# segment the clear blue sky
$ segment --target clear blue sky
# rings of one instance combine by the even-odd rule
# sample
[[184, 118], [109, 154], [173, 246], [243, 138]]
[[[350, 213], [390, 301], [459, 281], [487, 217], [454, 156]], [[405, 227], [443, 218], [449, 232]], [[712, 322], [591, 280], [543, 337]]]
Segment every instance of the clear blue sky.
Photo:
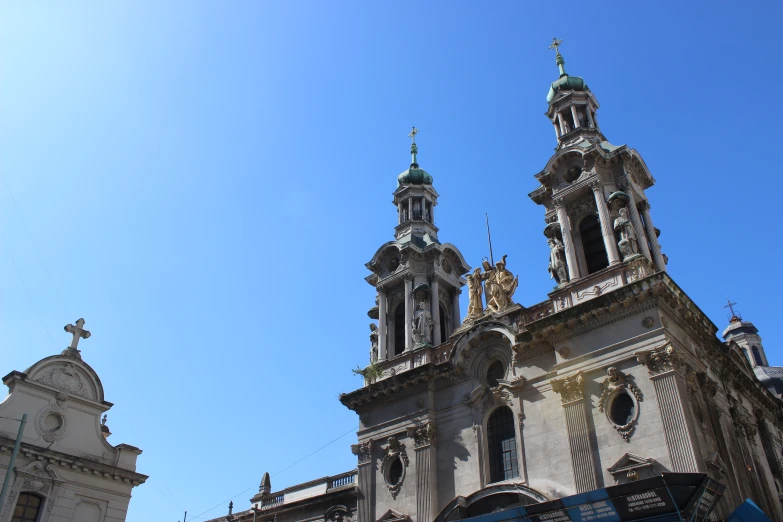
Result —
[[[639, 149], [658, 182], [648, 193], [671, 276], [721, 329], [726, 325], [726, 296], [760, 329], [771, 364], [783, 365], [778, 299], [783, 292], [780, 276], [781, 167], [777, 165], [781, 127], [780, 2], [574, 2], [133, 2], [4, 2], [0, 7], [0, 170], [5, 181], [0, 187], [0, 306], [3, 373], [22, 369], [68, 345], [62, 326], [83, 316], [93, 336], [79, 347], [104, 381], [113, 443], [126, 442], [143, 448], [138, 469], [152, 478], [134, 491], [129, 522], [175, 521], [225, 502], [205, 516], [225, 515], [227, 500], [235, 495], [236, 509], [245, 509], [264, 472], [276, 473], [359, 423], [336, 397], [362, 384], [349, 370], [368, 361], [368, 308], [375, 298], [364, 266], [380, 244], [391, 239], [396, 216], [391, 200], [397, 174], [407, 167], [410, 125], [419, 126], [420, 164], [432, 174], [441, 197], [437, 212], [441, 240], [455, 243], [473, 266], [486, 254], [484, 211], [491, 215], [495, 254], [509, 254], [508, 267], [521, 277], [516, 298], [526, 306], [542, 301], [550, 289], [542, 210], [526, 197], [555, 146], [554, 131], [545, 117], [547, 85], [558, 77], [550, 40], [562, 37], [567, 71], [584, 77], [601, 104], [598, 120], [609, 141]], [[354, 468], [353, 433], [272, 479], [274, 489]]]

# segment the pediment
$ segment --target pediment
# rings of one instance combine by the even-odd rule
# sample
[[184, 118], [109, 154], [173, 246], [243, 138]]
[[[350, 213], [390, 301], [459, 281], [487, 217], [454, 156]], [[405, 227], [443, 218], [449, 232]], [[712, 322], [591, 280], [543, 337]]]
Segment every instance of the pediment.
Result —
[[410, 522], [411, 518], [406, 514], [400, 512], [394, 509], [388, 509], [378, 520], [378, 522], [386, 521], [389, 522]]
[[663, 470], [655, 459], [642, 457], [631, 453], [627, 453], [606, 470], [613, 475], [616, 484], [620, 484], [633, 481], [652, 477], [658, 475]]
[[39, 361], [26, 371], [28, 382], [34, 382], [42, 384], [57, 391], [58, 399], [63, 400], [71, 396], [78, 396], [96, 402], [102, 403], [104, 399], [103, 389], [99, 378], [92, 368], [81, 360], [65, 356], [52, 356]]

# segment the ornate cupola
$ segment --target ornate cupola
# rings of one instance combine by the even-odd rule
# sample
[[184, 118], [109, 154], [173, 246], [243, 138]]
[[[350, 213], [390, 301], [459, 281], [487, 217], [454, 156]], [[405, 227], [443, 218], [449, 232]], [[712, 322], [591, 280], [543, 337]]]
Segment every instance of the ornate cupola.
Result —
[[560, 77], [551, 84], [547, 95], [548, 109], [546, 114], [554, 126], [558, 142], [558, 148], [582, 141], [595, 142], [605, 140], [598, 126], [596, 115], [599, 104], [582, 77], [568, 75], [565, 70], [565, 61], [559, 50], [562, 40], [553, 39], [550, 49], [556, 50], [556, 62], [560, 71]]
[[373, 273], [365, 279], [377, 289], [376, 305], [367, 314], [379, 324], [371, 324], [371, 363], [377, 363], [410, 354], [424, 348], [438, 345], [445, 341], [460, 324], [459, 296], [465, 281], [462, 277], [470, 268], [457, 248], [447, 243], [442, 245], [438, 238], [438, 229], [435, 225], [434, 209], [437, 204], [438, 194], [434, 188], [432, 176], [419, 167], [417, 156], [418, 149], [415, 139], [419, 129], [413, 128], [409, 136], [412, 140], [410, 167], [398, 176], [396, 189], [393, 194], [393, 201], [398, 213], [394, 240], [383, 245], [366, 265]]
[[598, 127], [595, 115], [598, 103], [582, 78], [570, 76], [565, 72], [565, 61], [559, 51], [562, 41], [555, 39], [550, 48], [556, 51], [556, 62], [560, 70], [560, 78], [549, 86], [547, 118], [555, 125], [559, 145], [543, 170], [535, 176], [541, 185], [528, 196], [546, 210], [544, 231], [550, 250], [549, 271], [557, 286], [550, 295], [555, 300], [557, 311], [569, 307], [658, 271], [666, 271], [666, 259], [658, 242], [659, 231], [653, 225], [646, 192], [655, 182], [639, 152], [625, 145], [614, 145], [608, 142]]

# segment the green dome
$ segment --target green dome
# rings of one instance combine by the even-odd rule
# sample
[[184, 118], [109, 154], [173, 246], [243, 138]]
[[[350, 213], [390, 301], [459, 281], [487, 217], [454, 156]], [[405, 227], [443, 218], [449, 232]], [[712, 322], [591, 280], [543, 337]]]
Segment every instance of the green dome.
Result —
[[409, 184], [418, 185], [432, 185], [433, 180], [432, 176], [422, 169], [416, 168], [411, 168], [398, 175], [398, 184], [401, 185]]
[[559, 79], [551, 84], [547, 97], [547, 102], [551, 103], [557, 93], [561, 91], [589, 91], [589, 89], [581, 77], [562, 75]]

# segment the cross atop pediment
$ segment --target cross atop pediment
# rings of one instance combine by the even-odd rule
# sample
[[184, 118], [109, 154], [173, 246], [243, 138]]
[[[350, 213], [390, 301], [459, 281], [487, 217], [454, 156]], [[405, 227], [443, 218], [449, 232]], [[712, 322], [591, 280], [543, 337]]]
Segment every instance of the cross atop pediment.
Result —
[[85, 321], [83, 318], [79, 318], [74, 324], [65, 325], [64, 330], [68, 333], [72, 334], [72, 340], [70, 345], [63, 354], [78, 356], [79, 351], [78, 346], [80, 339], [85, 339], [90, 337], [91, 333], [83, 328]]

